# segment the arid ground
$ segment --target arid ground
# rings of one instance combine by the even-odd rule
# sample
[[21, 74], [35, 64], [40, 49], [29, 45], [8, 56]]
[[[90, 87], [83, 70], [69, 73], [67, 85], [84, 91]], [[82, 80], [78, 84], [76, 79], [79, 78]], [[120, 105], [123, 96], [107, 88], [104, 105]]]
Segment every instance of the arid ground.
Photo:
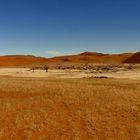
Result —
[[96, 77], [105, 76], [107, 78], [127, 79], [131, 79], [140, 80], [140, 65], [138, 65], [138, 68], [134, 68], [130, 70], [125, 69], [121, 70], [123, 69], [113, 72], [100, 70], [100, 72], [92, 70], [85, 70], [69, 69], [61, 70], [55, 69], [51, 69], [47, 72], [44, 70], [34, 70], [34, 72], [29, 68], [0, 68], [0, 76], [7, 77], [35, 77], [33, 78], [44, 77], [49, 79], [60, 78], [85, 78]]
[[75, 79], [77, 78], [69, 79], [63, 79], [43, 78], [39, 77], [33, 78], [28, 78], [1, 76], [0, 85], [0, 139], [3, 140], [139, 140], [140, 138], [140, 80], [116, 79], [107, 79], [85, 78]]
[[[87, 52], [79, 55], [71, 56], [57, 57], [49, 59], [31, 56], [8, 56], [0, 57], [0, 140], [140, 140], [140, 63], [140, 53], [134, 54], [109, 55], [97, 53], [87, 53]], [[47, 63], [47, 73], [45, 68]], [[126, 61], [126, 63], [122, 62]]]

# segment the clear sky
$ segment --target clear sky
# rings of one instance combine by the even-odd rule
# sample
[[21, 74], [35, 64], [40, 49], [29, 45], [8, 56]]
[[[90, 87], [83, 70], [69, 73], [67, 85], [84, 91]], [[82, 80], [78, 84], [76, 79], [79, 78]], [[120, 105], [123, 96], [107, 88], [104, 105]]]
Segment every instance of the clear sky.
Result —
[[75, 53], [79, 53], [85, 51], [96, 51], [106, 53], [115, 53], [136, 51], [140, 51], [140, 0], [0, 0], [0, 55], [13, 54], [30, 54], [49, 57], [51, 56], [65, 54]]

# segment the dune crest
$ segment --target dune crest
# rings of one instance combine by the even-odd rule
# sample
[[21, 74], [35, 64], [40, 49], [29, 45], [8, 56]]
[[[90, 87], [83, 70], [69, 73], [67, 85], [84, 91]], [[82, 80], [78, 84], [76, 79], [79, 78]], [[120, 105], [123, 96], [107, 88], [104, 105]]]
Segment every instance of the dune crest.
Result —
[[84, 52], [76, 55], [72, 55], [60, 56], [50, 58], [38, 57], [31, 55], [14, 55], [0, 56], [0, 67], [21, 67], [28, 66], [36, 64], [43, 64], [56, 62], [61, 63], [66, 63], [64, 62], [71, 63], [91, 63], [110, 64], [127, 63], [140, 63], [140, 52], [133, 54], [135, 53], [131, 53], [113, 54], [106, 54], [94, 52]]

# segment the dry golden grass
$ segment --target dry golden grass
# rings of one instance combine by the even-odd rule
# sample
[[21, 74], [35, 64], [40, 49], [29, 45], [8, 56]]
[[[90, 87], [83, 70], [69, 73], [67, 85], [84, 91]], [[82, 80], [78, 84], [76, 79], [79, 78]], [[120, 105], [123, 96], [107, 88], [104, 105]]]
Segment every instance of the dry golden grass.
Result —
[[140, 81], [123, 80], [107, 79], [59, 79], [51, 80], [43, 78], [19, 78], [1, 77], [0, 84], [0, 140], [139, 140], [140, 138]]

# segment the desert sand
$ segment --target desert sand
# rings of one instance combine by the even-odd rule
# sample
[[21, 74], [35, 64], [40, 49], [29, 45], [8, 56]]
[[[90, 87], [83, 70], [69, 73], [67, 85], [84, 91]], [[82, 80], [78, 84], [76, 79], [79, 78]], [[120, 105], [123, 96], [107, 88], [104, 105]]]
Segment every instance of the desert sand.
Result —
[[[0, 79], [0, 125], [0, 140], [76, 140], [131, 140], [140, 140], [140, 70], [140, 64], [123, 64], [118, 63], [132, 54], [114, 55], [107, 55], [92, 53], [83, 53], [83, 54], [76, 56], [54, 58], [49, 61], [60, 60], [63, 62], [55, 63], [48, 65], [47, 60], [43, 58], [38, 58], [31, 56], [8, 56], [0, 58]], [[99, 65], [99, 61], [103, 61], [110, 62], [118, 62], [111, 64]], [[88, 63], [93, 56], [98, 65]], [[48, 72], [45, 71], [43, 65], [47, 64]], [[68, 64], [62, 61], [68, 61], [73, 62]], [[84, 60], [84, 64], [80, 62]], [[72, 63], [77, 61], [79, 63]], [[139, 59], [137, 59], [139, 63]], [[26, 67], [28, 68], [21, 68]]]
[[31, 69], [27, 68], [0, 68], [0, 76], [17, 77], [37, 77], [54, 78], [84, 78], [97, 77], [104, 76], [108, 78], [112, 78], [125, 79], [135, 79], [140, 80], [140, 70], [138, 69], [129, 70], [123, 71], [114, 72], [102, 73], [93, 73], [89, 71], [91, 70], [60, 70], [56, 69], [52, 70], [48, 70], [48, 72], [46, 72], [43, 70], [35, 70], [34, 73]]
[[131, 62], [135, 63], [140, 63], [140, 54], [138, 53], [135, 54], [133, 53], [114, 54], [106, 54], [95, 52], [85, 52], [75, 55], [70, 55], [55, 57], [50, 58], [40, 57], [29, 55], [12, 55], [0, 56], [0, 67], [26, 67], [34, 65], [46, 64], [51, 63], [99, 63], [103, 64], [105, 63], [109, 64], [110, 63], [116, 64], [117, 63], [131, 63]]

